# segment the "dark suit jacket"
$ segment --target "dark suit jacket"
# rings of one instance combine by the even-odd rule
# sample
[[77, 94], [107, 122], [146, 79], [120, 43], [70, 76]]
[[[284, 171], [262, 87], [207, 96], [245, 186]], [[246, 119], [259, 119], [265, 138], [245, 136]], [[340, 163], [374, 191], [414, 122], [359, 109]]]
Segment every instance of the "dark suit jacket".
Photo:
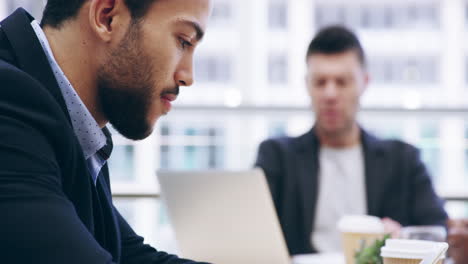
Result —
[[[408, 144], [395, 140], [380, 140], [362, 130], [361, 137], [364, 156], [368, 214], [380, 217], [389, 217], [404, 225], [445, 225], [447, 216], [440, 201], [433, 190], [431, 182], [425, 167], [421, 161], [417, 149]], [[314, 246], [310, 244], [310, 239], [314, 223], [319, 181], [318, 173], [319, 169], [318, 153], [320, 144], [313, 130], [299, 137], [285, 137], [267, 140], [261, 143], [256, 163], [265, 172], [290, 254], [299, 254], [315, 252]]]
[[[195, 263], [158, 251], [143, 243], [143, 239], [136, 235], [112, 204], [107, 164], [102, 170], [95, 186], [87, 168], [82, 150], [72, 128], [67, 110], [63, 98], [47, 60], [30, 24], [32, 18], [24, 10], [20, 9], [0, 23], [0, 213], [0, 263], [88, 264], [121, 263], [136, 264], [147, 263], [170, 264]], [[106, 130], [109, 145], [111, 144], [110, 137]]]

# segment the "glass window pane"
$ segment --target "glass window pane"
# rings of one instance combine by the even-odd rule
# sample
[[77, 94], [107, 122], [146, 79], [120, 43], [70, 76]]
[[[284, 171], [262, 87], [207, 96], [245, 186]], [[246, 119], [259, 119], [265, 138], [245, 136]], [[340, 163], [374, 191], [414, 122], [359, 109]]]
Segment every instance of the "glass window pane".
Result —
[[126, 181], [135, 180], [134, 169], [134, 147], [131, 145], [116, 145], [113, 149], [112, 154], [108, 161], [112, 180], [121, 181]]
[[212, 14], [210, 18], [210, 25], [217, 26], [229, 26], [233, 19], [233, 11], [232, 9], [233, 7], [230, 1], [226, 0], [218, 0], [214, 2], [214, 4]]
[[228, 57], [210, 55], [208, 56], [202, 56], [195, 59], [195, 74], [197, 81], [202, 82], [227, 82], [231, 80], [231, 59]]
[[287, 1], [283, 0], [270, 0], [268, 8], [268, 24], [270, 29], [286, 29], [287, 27], [288, 13], [288, 5]]
[[270, 54], [268, 64], [268, 78], [270, 83], [275, 84], [283, 84], [287, 83], [288, 79], [288, 70], [287, 57], [283, 54]]

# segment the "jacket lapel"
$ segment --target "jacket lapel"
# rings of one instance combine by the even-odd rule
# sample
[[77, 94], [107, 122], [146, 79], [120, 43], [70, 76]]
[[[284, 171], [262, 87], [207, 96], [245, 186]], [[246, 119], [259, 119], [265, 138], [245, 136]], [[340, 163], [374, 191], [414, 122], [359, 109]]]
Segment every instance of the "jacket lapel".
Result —
[[[297, 164], [299, 189], [302, 197], [302, 206], [304, 214], [304, 229], [309, 235], [314, 223], [316, 206], [318, 197], [319, 175], [320, 168], [318, 159], [320, 144], [315, 134], [314, 128], [307, 133], [297, 139], [296, 146], [298, 157], [298, 166]], [[373, 215], [377, 215], [379, 202], [384, 183], [384, 151], [379, 143], [378, 139], [361, 129], [361, 137], [364, 155], [365, 175], [366, 193], [368, 214]]]
[[309, 132], [298, 138], [296, 142], [297, 156], [297, 165], [298, 185], [301, 195], [303, 218], [304, 222], [302, 223], [305, 236], [309, 237], [314, 223], [316, 206], [318, 195], [318, 185], [319, 181], [318, 176], [319, 167], [318, 156], [319, 143], [316, 137], [313, 128]]
[[379, 140], [371, 135], [367, 134], [364, 130], [361, 130], [361, 137], [363, 146], [365, 169], [365, 178], [367, 197], [367, 207], [369, 215], [379, 216], [378, 208], [380, 198], [383, 190], [385, 171], [383, 162], [385, 159], [384, 155], [384, 151], [380, 145]]
[[[300, 192], [302, 205], [301, 206], [303, 214], [303, 234], [308, 241], [314, 225], [316, 208], [318, 196], [319, 176], [319, 153], [320, 145], [313, 128], [309, 132], [301, 136], [295, 141], [297, 154], [297, 162], [298, 188]], [[367, 204], [368, 214], [379, 216], [378, 207], [384, 183], [384, 173], [383, 162], [385, 158], [384, 151], [379, 143], [379, 140], [361, 129], [361, 139], [363, 147], [365, 170], [365, 180], [367, 196]]]
[[24, 9], [19, 8], [10, 16], [0, 23], [1, 27], [12, 48], [17, 63], [17, 67], [30, 75], [41, 83], [49, 91], [59, 104], [70, 122], [70, 119], [64, 99], [45, 54], [39, 41], [36, 36], [34, 31], [30, 25], [34, 18], [27, 13]]

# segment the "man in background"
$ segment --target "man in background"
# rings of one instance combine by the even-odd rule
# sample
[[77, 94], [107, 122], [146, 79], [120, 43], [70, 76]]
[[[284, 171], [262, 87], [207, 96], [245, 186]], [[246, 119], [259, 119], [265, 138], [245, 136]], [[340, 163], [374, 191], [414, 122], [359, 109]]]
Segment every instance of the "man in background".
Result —
[[171, 110], [171, 102], [177, 98], [180, 86], [190, 86], [193, 82], [192, 69], [194, 49], [202, 38], [211, 9], [211, 0], [48, 0], [41, 25], [24, 10], [19, 9], [0, 23], [0, 263], [39, 264], [106, 264], [111, 263], [134, 264], [186, 264], [194, 262], [161, 252], [143, 243], [143, 238], [136, 234], [113, 205], [107, 164], [112, 148], [112, 139], [106, 126], [109, 122], [125, 137], [136, 140], [149, 136], [157, 119]]
[[311, 99], [316, 121], [312, 129], [302, 136], [269, 139], [261, 143], [256, 163], [265, 172], [288, 247], [291, 254], [299, 254], [315, 252], [331, 252], [340, 250], [340, 237], [336, 227], [337, 222], [343, 215], [358, 214], [365, 214], [377, 216], [382, 218], [387, 231], [397, 236], [402, 225], [445, 225], [447, 217], [440, 199], [436, 196], [426, 169], [420, 158], [419, 151], [409, 144], [396, 140], [381, 140], [364, 130], [356, 120], [360, 99], [367, 87], [369, 80], [363, 48], [354, 33], [342, 26], [331, 26], [323, 29], [316, 35], [309, 45], [306, 57], [307, 68], [306, 85]]

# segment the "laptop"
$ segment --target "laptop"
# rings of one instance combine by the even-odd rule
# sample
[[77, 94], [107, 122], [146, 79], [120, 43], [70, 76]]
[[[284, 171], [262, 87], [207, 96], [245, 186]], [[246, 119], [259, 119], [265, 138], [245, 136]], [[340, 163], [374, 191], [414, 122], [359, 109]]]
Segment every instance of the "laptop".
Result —
[[176, 238], [182, 257], [219, 264], [290, 264], [291, 262], [263, 171], [259, 169], [245, 171], [157, 171], [163, 201], [167, 208], [169, 218], [174, 230]]

